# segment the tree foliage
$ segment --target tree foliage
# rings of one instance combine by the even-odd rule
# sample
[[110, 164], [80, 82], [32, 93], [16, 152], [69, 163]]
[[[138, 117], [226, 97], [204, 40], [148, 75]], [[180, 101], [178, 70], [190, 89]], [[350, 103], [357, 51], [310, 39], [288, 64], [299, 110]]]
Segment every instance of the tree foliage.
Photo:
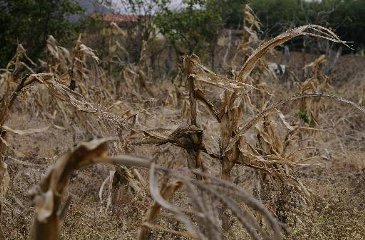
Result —
[[221, 30], [227, 27], [238, 28], [242, 21], [242, 13], [245, 0], [183, 0], [184, 7], [179, 9], [170, 9], [167, 5], [158, 12], [154, 22], [158, 28], [169, 40], [171, 45], [174, 47], [178, 54], [195, 53], [204, 59], [209, 56], [206, 53], [210, 54], [211, 65], [214, 69], [214, 58], [218, 38]]
[[271, 36], [277, 35], [281, 32], [295, 26], [310, 24], [317, 24], [331, 28], [343, 39], [347, 41], [353, 41], [355, 49], [364, 48], [365, 44], [365, 1], [355, 0], [333, 0], [311, 1], [312, 2], [301, 0], [250, 0], [249, 3], [263, 23], [264, 35]]
[[[155, 23], [166, 36], [170, 39], [173, 44], [181, 46], [191, 52], [197, 52], [213, 45], [221, 28], [241, 28], [243, 20], [242, 15], [243, 6], [247, 3], [251, 6], [263, 24], [262, 33], [265, 37], [272, 37], [277, 35], [286, 30], [297, 26], [309, 24], [317, 24], [334, 30], [342, 39], [352, 42], [355, 49], [363, 49], [365, 45], [365, 1], [355, 0], [330, 0], [314, 1], [292, 0], [206, 0], [184, 0], [185, 8], [178, 10], [171, 10], [167, 8], [158, 14]], [[298, 46], [302, 47], [304, 41], [300, 39], [289, 43], [294, 46]], [[317, 46], [312, 44], [308, 46], [312, 49]], [[324, 49], [316, 49], [321, 51]]]
[[335, 0], [326, 0], [334, 5], [333, 10], [329, 16], [329, 23], [331, 27], [336, 28], [336, 31], [344, 40], [353, 41], [355, 48], [365, 48], [365, 1], [359, 0], [349, 0], [345, 1]]
[[191, 0], [187, 0], [183, 2], [186, 4], [186, 8], [176, 10], [172, 10], [167, 7], [158, 13], [156, 18], [155, 23], [160, 30], [171, 42], [175, 47], [179, 47], [190, 53], [198, 51], [204, 48], [207, 43], [211, 42], [211, 39], [216, 38], [218, 32], [223, 26], [222, 16], [206, 3], [210, 1]]
[[62, 42], [68, 40], [74, 36], [76, 28], [78, 24], [70, 21], [68, 17], [81, 12], [81, 8], [72, 0], [0, 0], [0, 66], [3, 68], [8, 61], [15, 52], [17, 44], [20, 43], [27, 49], [30, 56], [34, 58], [38, 58], [45, 45], [46, 41], [48, 35], [53, 35]]

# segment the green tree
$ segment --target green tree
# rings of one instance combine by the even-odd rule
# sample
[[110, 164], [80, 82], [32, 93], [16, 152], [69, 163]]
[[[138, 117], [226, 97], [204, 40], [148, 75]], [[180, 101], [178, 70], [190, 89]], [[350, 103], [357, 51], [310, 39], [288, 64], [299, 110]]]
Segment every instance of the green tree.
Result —
[[[128, 50], [128, 61], [131, 63], [138, 63], [140, 60], [143, 46], [143, 42], [150, 43], [155, 40], [155, 38], [158, 32], [153, 22], [153, 16], [158, 12], [163, 12], [168, 9], [168, 5], [172, 0], [152, 0], [148, 1], [142, 0], [97, 0], [101, 3], [110, 7], [110, 9], [114, 9], [115, 14], [120, 14], [133, 15], [137, 21], [129, 24], [124, 24], [123, 29], [127, 31], [126, 43], [124, 47]], [[152, 58], [154, 58], [156, 54], [152, 54]], [[116, 8], [114, 4], [116, 4]]]
[[252, 0], [248, 2], [260, 20], [264, 27], [265, 34], [270, 35], [276, 35], [281, 32], [288, 29], [303, 23], [304, 15], [304, 7], [300, 0]]
[[39, 57], [45, 45], [46, 41], [48, 35], [53, 35], [62, 43], [75, 36], [75, 30], [79, 23], [69, 21], [69, 16], [76, 14], [81, 13], [81, 8], [73, 0], [0, 0], [0, 28], [0, 67], [4, 67], [15, 52], [18, 43], [23, 44], [31, 57], [35, 58]]
[[343, 39], [347, 41], [353, 41], [356, 49], [365, 49], [365, 1], [361, 0], [348, 0], [344, 1], [338, 0], [327, 0], [322, 3], [325, 4], [330, 4], [333, 6], [333, 10], [329, 16], [329, 20], [328, 21], [330, 26], [335, 29], [336, 33]]
[[[365, 46], [365, 1], [361, 0], [333, 0], [311, 1], [312, 2], [301, 0], [249, 0], [249, 3], [263, 24], [263, 30], [265, 35], [269, 37], [277, 35], [286, 30], [295, 26], [307, 24], [317, 24], [334, 29], [335, 32], [343, 39], [347, 41], [353, 41], [355, 49], [363, 49]], [[301, 46], [302, 44], [301, 40], [296, 40], [293, 42]], [[313, 48], [315, 46], [312, 45], [309, 47]]]
[[219, 33], [224, 27], [225, 23], [222, 9], [220, 9], [218, 4], [222, 4], [222, 1], [214, 0], [184, 0], [185, 7], [177, 10], [172, 10], [166, 7], [157, 14], [154, 22], [161, 32], [168, 38], [171, 45], [177, 53], [177, 55], [197, 53], [201, 58], [208, 57], [205, 53], [208, 52], [212, 67], [214, 67], [214, 57], [217, 40]]
[[242, 27], [243, 19], [243, 13], [244, 5], [247, 4], [247, 0], [210, 0], [206, 2], [206, 3], [209, 10], [219, 15], [223, 21], [225, 27], [228, 28], [232, 29], [237, 29]]
[[220, 15], [208, 9], [203, 1], [195, 0], [188, 0], [183, 2], [186, 4], [186, 8], [178, 10], [171, 10], [166, 8], [158, 13], [155, 19], [155, 23], [160, 30], [171, 42], [176, 48], [182, 49], [181, 51], [187, 52], [190, 54], [198, 51], [204, 48], [206, 43], [213, 38], [214, 38], [218, 30], [223, 26], [222, 20]]
[[225, 27], [234, 28], [238, 28], [242, 22], [242, 13], [245, 0], [184, 0], [185, 8], [177, 10], [171, 10], [167, 7], [158, 13], [155, 22], [162, 32], [164, 34], [175, 44], [180, 44], [190, 53], [196, 52], [202, 49], [208, 45], [212, 46], [216, 40], [219, 32], [221, 30]]

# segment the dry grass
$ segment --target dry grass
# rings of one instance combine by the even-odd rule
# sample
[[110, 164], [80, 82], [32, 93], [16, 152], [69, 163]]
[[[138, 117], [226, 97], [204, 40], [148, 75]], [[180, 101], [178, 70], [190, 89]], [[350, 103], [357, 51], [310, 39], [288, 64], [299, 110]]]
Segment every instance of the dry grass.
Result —
[[[269, 239], [318, 238], [339, 234], [336, 228], [322, 229], [330, 223], [343, 229], [343, 238], [350, 237], [361, 239], [361, 225], [355, 225], [353, 233], [337, 216], [344, 214], [362, 219], [361, 197], [352, 202], [358, 210], [351, 212], [349, 208], [341, 208], [354, 192], [342, 199], [320, 175], [318, 168], [332, 174], [327, 165], [350, 158], [359, 159], [343, 169], [361, 172], [364, 166], [358, 163], [362, 160], [364, 136], [363, 123], [365, 112], [361, 99], [355, 102], [342, 98], [323, 73], [322, 68], [325, 60], [323, 56], [306, 65], [307, 78], [289, 89], [267, 78], [267, 65], [264, 55], [292, 38], [300, 36], [313, 36], [344, 44], [333, 32], [320, 26], [310, 25], [296, 28], [268, 41], [260, 42], [255, 31], [261, 26], [248, 6], [245, 12], [246, 31], [250, 37], [245, 36], [237, 52], [243, 52], [248, 58], [235, 75], [225, 76], [215, 73], [204, 66], [197, 55], [186, 56], [182, 64], [182, 84], [173, 86], [166, 81], [159, 86], [151, 84], [152, 69], [147, 60], [148, 45], [144, 44], [139, 64], [127, 66], [119, 72], [120, 79], [114, 79], [101, 68], [96, 54], [79, 39], [72, 50], [61, 47], [53, 37], [49, 38], [47, 46], [48, 59], [38, 65], [30, 60], [21, 46], [0, 79], [0, 92], [4, 94], [0, 101], [0, 157], [0, 179], [1, 187], [0, 202], [3, 206], [2, 220], [3, 232], [14, 240], [29, 237], [33, 239], [92, 239], [96, 238], [153, 239]], [[33, 126], [16, 124], [13, 119], [22, 115], [35, 122]], [[342, 191], [359, 184], [348, 181], [337, 188]], [[20, 216], [27, 216], [20, 220], [13, 220]], [[28, 147], [20, 146], [28, 141]], [[48, 157], [41, 156], [47, 150]], [[321, 190], [312, 190], [313, 185]], [[324, 184], [315, 183], [323, 179]]]

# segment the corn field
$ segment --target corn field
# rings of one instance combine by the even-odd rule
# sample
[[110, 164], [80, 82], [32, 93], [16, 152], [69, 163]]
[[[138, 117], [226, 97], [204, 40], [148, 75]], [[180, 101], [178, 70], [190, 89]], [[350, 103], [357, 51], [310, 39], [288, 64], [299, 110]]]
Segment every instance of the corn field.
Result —
[[[112, 74], [103, 65], [94, 50], [85, 45], [80, 37], [72, 48], [64, 48], [50, 35], [47, 42], [46, 58], [36, 62], [28, 57], [23, 45], [18, 45], [16, 54], [0, 74], [0, 198], [1, 210], [0, 239], [267, 239], [361, 239], [365, 238], [364, 177], [365, 128], [364, 82], [345, 87], [335, 87], [323, 70], [326, 60], [324, 55], [301, 67], [307, 72], [302, 80], [294, 71], [286, 73], [286, 80], [290, 85], [285, 84], [270, 70], [266, 55], [285, 42], [304, 36], [318, 38], [348, 46], [334, 32], [321, 26], [311, 25], [297, 27], [268, 40], [258, 39], [259, 22], [250, 9], [245, 8], [245, 33], [231, 61], [227, 63], [232, 70], [229, 74], [217, 73], [205, 66], [197, 55], [184, 56], [180, 64], [180, 71], [174, 80], [152, 81], [153, 69], [147, 61], [149, 45], [144, 43], [139, 64], [130, 64]], [[342, 179], [348, 179], [337, 186], [331, 186]], [[352, 189], [345, 184], [351, 182]]]

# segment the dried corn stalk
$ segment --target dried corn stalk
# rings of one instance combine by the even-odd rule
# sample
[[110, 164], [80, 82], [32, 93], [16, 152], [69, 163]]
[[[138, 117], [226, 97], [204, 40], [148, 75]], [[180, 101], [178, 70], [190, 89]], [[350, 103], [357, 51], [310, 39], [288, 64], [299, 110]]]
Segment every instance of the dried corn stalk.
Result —
[[[251, 78], [251, 73], [260, 63], [264, 54], [294, 37], [303, 36], [314, 36], [347, 45], [342, 41], [331, 30], [315, 25], [306, 25], [288, 31], [260, 45], [248, 58], [234, 80], [228, 80], [215, 74], [200, 64], [198, 56], [193, 55], [184, 59], [183, 69], [187, 77], [187, 87], [189, 92], [190, 110], [190, 124], [199, 125], [199, 119], [197, 119], [197, 102], [205, 103], [221, 126], [220, 139], [221, 153], [218, 157], [221, 161], [221, 179], [230, 180], [231, 170], [235, 164], [242, 164], [259, 170], [276, 178], [289, 185], [293, 186], [304, 198], [308, 198], [308, 190], [292, 174], [291, 168], [295, 165], [294, 155], [286, 153], [286, 148], [291, 144], [290, 137], [294, 137], [303, 128], [296, 128], [289, 131], [286, 139], [280, 138], [276, 132], [274, 125], [269, 116], [273, 111], [278, 110], [285, 105], [299, 100], [328, 98], [338, 102], [348, 104], [363, 112], [363, 108], [351, 102], [335, 96], [320, 93], [304, 92], [300, 95], [281, 102], [272, 104], [268, 107], [268, 100], [264, 98], [267, 91], [264, 84]], [[207, 100], [204, 92], [203, 83], [216, 86], [224, 90], [220, 104], [213, 104]], [[257, 147], [248, 145], [243, 135], [252, 127], [256, 125], [262, 121], [262, 127], [258, 128]], [[244, 124], [244, 109], [249, 109], [254, 113], [253, 117]], [[314, 74], [318, 74], [318, 66], [324, 61], [320, 58], [313, 66]], [[254, 21], [254, 15], [248, 17], [249, 21]], [[258, 89], [258, 94], [252, 93]], [[246, 83], [253, 83], [253, 86]], [[255, 26], [252, 22], [251, 27]], [[239, 85], [243, 83], [247, 85]]]
[[[301, 94], [312, 93], [324, 93], [330, 89], [329, 78], [322, 73], [321, 68], [325, 64], [326, 60], [325, 55], [322, 55], [316, 59], [311, 63], [307, 64], [304, 68], [306, 72], [310, 71], [312, 76], [310, 76], [304, 83], [300, 84], [299, 89]], [[299, 111], [299, 115], [305, 124], [307, 124], [312, 127], [317, 127], [319, 124], [320, 102], [320, 99], [303, 99], [300, 104]]]
[[[23, 62], [24, 59], [33, 64], [35, 64], [27, 57], [25, 50], [22, 45], [18, 45], [16, 53], [7, 66], [7, 70], [2, 75], [1, 73], [0, 78], [4, 83], [5, 89], [0, 89], [4, 91], [4, 95], [0, 99], [0, 217], [1, 215], [2, 203], [4, 202], [9, 186], [10, 181], [10, 177], [7, 169], [7, 165], [4, 161], [6, 149], [8, 147], [6, 142], [7, 132], [13, 130], [3, 125], [8, 119], [10, 110], [23, 88], [34, 82], [32, 81], [27, 81], [27, 77], [19, 77], [22, 75], [22, 71], [32, 70], [27, 64]], [[1, 227], [0, 229], [0, 239], [5, 239]]]
[[[222, 203], [226, 208], [231, 210], [232, 214], [253, 239], [281, 239], [281, 230], [275, 219], [271, 214], [264, 206], [241, 189], [231, 183], [201, 172], [196, 170], [191, 171], [196, 175], [201, 177], [198, 179], [206, 179], [204, 181], [189, 177], [190, 171], [176, 170], [163, 168], [152, 164], [150, 171], [150, 183], [151, 193], [155, 201], [166, 210], [172, 212], [175, 218], [183, 223], [193, 238], [204, 239], [224, 239], [224, 232], [220, 224], [220, 218], [217, 206]], [[186, 189], [185, 191], [188, 195], [194, 210], [188, 210], [177, 206], [169, 202], [161, 196], [157, 183], [157, 172], [161, 172], [169, 177], [175, 179], [183, 184]], [[253, 215], [252, 211], [262, 215], [267, 223], [267, 229], [261, 228]], [[246, 207], [242, 208], [242, 202]]]
[[340, 39], [337, 35], [330, 30], [321, 26], [317, 25], [307, 25], [298, 27], [285, 32], [274, 38], [265, 42], [255, 50], [251, 56], [247, 60], [242, 67], [239, 72], [237, 78], [238, 81], [243, 82], [247, 81], [248, 78], [252, 71], [255, 67], [257, 63], [264, 55], [266, 53], [270, 50], [296, 37], [301, 36], [311, 36], [326, 39], [333, 42], [345, 44], [347, 46], [345, 42]]
[[[141, 228], [140, 236], [148, 236], [148, 228], [163, 230], [150, 222], [157, 216], [161, 207], [173, 213], [175, 218], [184, 223], [187, 228], [188, 232], [166, 231], [194, 238], [207, 239], [222, 239], [222, 232], [218, 223], [219, 219], [209, 198], [226, 205], [238, 219], [242, 225], [254, 239], [279, 239], [281, 234], [280, 226], [265, 207], [242, 190], [228, 182], [222, 181], [200, 171], [174, 170], [157, 166], [146, 159], [122, 155], [111, 157], [106, 156], [108, 139], [99, 139], [86, 143], [82, 143], [73, 151], [68, 153], [59, 159], [43, 179], [38, 187], [34, 188], [31, 193], [36, 211], [31, 235], [31, 239], [58, 239], [61, 218], [64, 212], [61, 208], [62, 198], [72, 172], [78, 169], [97, 163], [101, 163], [148, 168], [150, 167], [150, 187], [152, 196], [155, 202], [145, 217], [145, 225]], [[180, 188], [182, 183], [187, 188], [189, 197], [197, 211], [193, 212], [179, 208], [168, 202], [165, 198], [170, 199], [176, 190]], [[230, 194], [234, 195], [250, 208], [258, 212], [267, 220], [270, 231], [262, 229], [250, 212], [241, 207], [236, 201], [230, 198]], [[160, 191], [157, 181], [157, 172], [165, 173], [167, 178], [176, 178], [177, 182], [170, 184], [164, 183]], [[190, 177], [192, 173], [208, 180], [203, 182]], [[188, 216], [186, 212], [193, 213], [193, 217]], [[193, 223], [196, 219], [198, 226]], [[228, 196], [226, 191], [230, 192]]]
[[[0, 216], [2, 215], [1, 213], [2, 209], [2, 205], [6, 197], [6, 194], [8, 190], [10, 181], [10, 177], [8, 172], [7, 169], [7, 164], [3, 162], [3, 156], [1, 152], [0, 153]], [[0, 239], [5, 239], [1, 227], [0, 228]], [[0, 142], [1, 145], [3, 143], [1, 142]]]
[[154, 144], [159, 145], [169, 143], [171, 143], [182, 148], [186, 150], [188, 154], [187, 165], [190, 169], [199, 169], [204, 170], [204, 167], [200, 157], [200, 152], [202, 151], [206, 152], [205, 148], [202, 144], [202, 137], [203, 131], [196, 127], [197, 126], [191, 125], [193, 126], [184, 126], [177, 128], [173, 133], [167, 134], [162, 131], [155, 130], [149, 131], [143, 131], [143, 133], [146, 137], [139, 141], [134, 142], [134, 144]]
[[[161, 205], [156, 201], [154, 201], [150, 208], [147, 211], [144, 216], [142, 225], [138, 233], [138, 239], [141, 240], [149, 239], [151, 234], [150, 228], [151, 229], [153, 229], [152, 221], [156, 219], [160, 213], [161, 211]], [[164, 199], [171, 200], [174, 194], [177, 190], [181, 188], [182, 185], [180, 181], [176, 181], [171, 183], [168, 182], [169, 178], [165, 178], [160, 189], [160, 193], [161, 195]], [[178, 232], [174, 232], [175, 235], [178, 235]], [[168, 231], [166, 228], [164, 231]], [[190, 235], [188, 234], [188, 236], [192, 236]]]
[[31, 192], [36, 211], [31, 236], [32, 239], [58, 239], [62, 211], [61, 207], [62, 197], [66, 187], [67, 187], [72, 172], [78, 169], [97, 163], [105, 163], [128, 166], [144, 167], [148, 169], [150, 162], [146, 159], [139, 158], [123, 155], [112, 157], [106, 157], [107, 149], [108, 151], [107, 144], [111, 139], [100, 139], [85, 143], [81, 143], [74, 151], [68, 153], [59, 159], [53, 167], [49, 171], [46, 176], [41, 182], [38, 187], [35, 187]]

